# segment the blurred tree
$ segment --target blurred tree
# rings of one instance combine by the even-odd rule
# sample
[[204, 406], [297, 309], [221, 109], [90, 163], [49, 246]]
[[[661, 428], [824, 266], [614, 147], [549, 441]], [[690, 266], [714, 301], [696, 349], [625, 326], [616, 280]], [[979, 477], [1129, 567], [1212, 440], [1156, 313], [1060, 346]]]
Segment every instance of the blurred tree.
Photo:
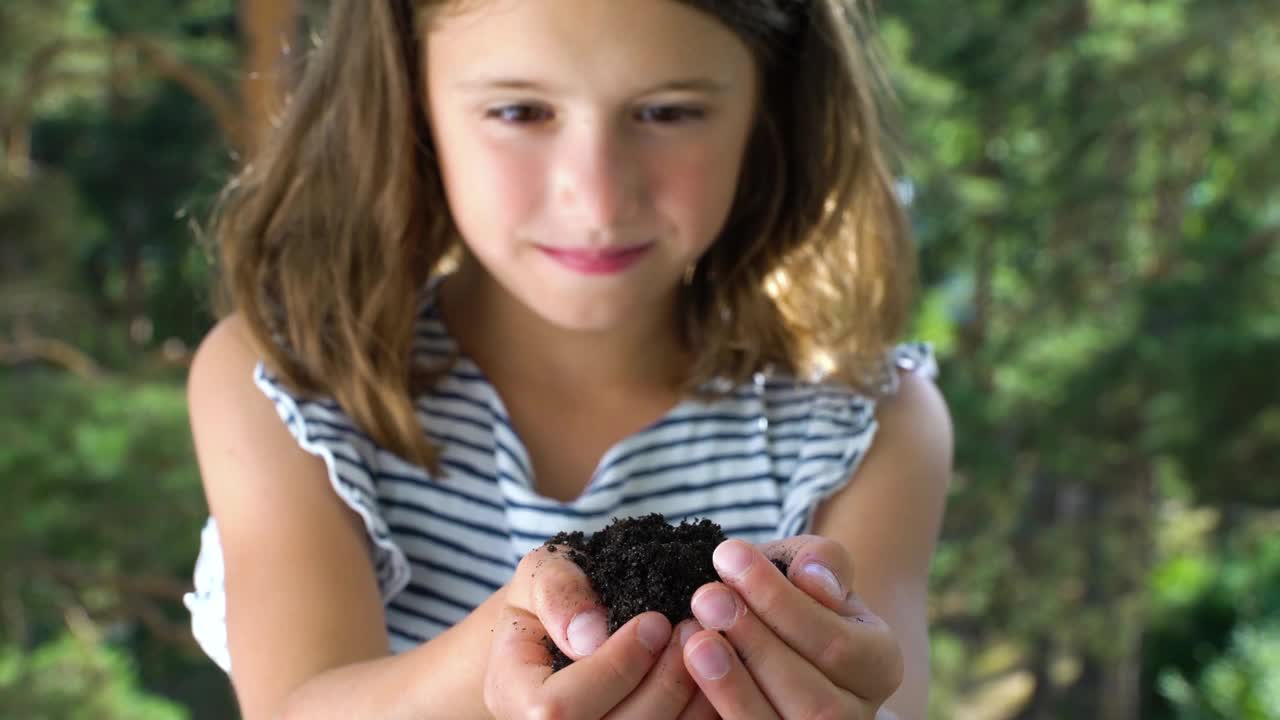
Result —
[[85, 618], [71, 621], [75, 630], [29, 654], [0, 648], [0, 705], [7, 717], [43, 720], [181, 720], [188, 715], [180, 705], [146, 695], [137, 689], [127, 656], [102, 644], [92, 624]]
[[[939, 561], [942, 624], [984, 645], [1003, 635], [1020, 648], [1035, 689], [1019, 717], [1138, 718], [1142, 637], [1160, 496], [1182, 486], [1203, 502], [1280, 504], [1280, 392], [1271, 376], [1280, 363], [1280, 210], [1274, 154], [1280, 94], [1275, 84], [1280, 6], [1248, 3], [994, 0], [951, 13], [930, 2], [898, 2], [883, 7], [884, 32], [896, 84], [910, 113], [905, 135], [927, 286], [920, 322], [921, 335], [940, 339], [946, 353], [944, 383], [958, 426], [958, 484]], [[1063, 658], [1076, 662], [1068, 680], [1053, 681]]]
[[[1024, 718], [1267, 717], [1280, 591], [1274, 519], [1280, 500], [1280, 253], [1280, 170], [1272, 148], [1280, 146], [1280, 5], [1202, 0], [994, 0], [952, 5], [902, 0], [879, 10], [890, 78], [902, 101], [899, 136], [925, 272], [915, 334], [937, 343], [958, 434], [955, 490], [935, 568], [935, 715], [951, 718], [991, 674], [1028, 680], [1006, 714]], [[94, 717], [167, 717], [173, 708], [148, 703], [146, 690], [176, 698], [195, 717], [228, 717], [234, 712], [224, 677], [192, 647], [178, 595], [186, 588], [204, 509], [187, 437], [181, 384], [186, 351], [207, 329], [207, 261], [192, 239], [225, 177], [248, 156], [306, 56], [296, 38], [321, 22], [326, 0], [49, 0], [0, 4], [0, 486], [0, 715], [65, 717], [77, 706]]]
[[[194, 717], [227, 717], [234, 712], [225, 677], [195, 649], [181, 604], [205, 510], [190, 451], [181, 382], [186, 351], [211, 322], [205, 302], [207, 263], [193, 233], [253, 129], [237, 87], [241, 21], [231, 0], [61, 0], [43, 4], [0, 5], [0, 227], [0, 396], [6, 398], [0, 420], [0, 470], [9, 517], [0, 522], [0, 715], [31, 717], [187, 717], [187, 711], [126, 699], [136, 683], [182, 700]], [[67, 617], [79, 614], [101, 629], [100, 640], [63, 642]]]

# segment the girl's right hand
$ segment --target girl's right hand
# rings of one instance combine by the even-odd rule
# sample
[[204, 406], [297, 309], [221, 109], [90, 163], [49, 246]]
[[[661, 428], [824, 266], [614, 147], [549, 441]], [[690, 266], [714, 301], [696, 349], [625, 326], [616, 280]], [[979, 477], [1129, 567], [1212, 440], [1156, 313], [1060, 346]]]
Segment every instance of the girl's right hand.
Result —
[[[484, 698], [487, 709], [499, 720], [526, 718], [557, 718], [565, 720], [709, 720], [717, 715], [685, 668], [682, 642], [702, 628], [693, 620], [682, 622], [674, 631], [662, 613], [646, 612], [633, 618], [608, 637], [605, 612], [582, 570], [560, 549], [539, 548], [523, 557], [507, 590], [506, 602], [495, 625], [484, 685]], [[543, 641], [548, 637], [575, 663], [553, 674], [550, 654]]]

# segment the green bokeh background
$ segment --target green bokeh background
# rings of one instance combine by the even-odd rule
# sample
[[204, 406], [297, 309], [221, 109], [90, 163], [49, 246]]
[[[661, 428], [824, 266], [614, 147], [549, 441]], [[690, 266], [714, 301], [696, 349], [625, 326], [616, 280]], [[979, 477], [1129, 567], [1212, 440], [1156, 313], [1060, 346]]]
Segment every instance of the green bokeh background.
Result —
[[[924, 273], [912, 336], [935, 343], [957, 432], [957, 463], [944, 535], [933, 570], [933, 718], [1280, 719], [1280, 186], [1280, 3], [1237, 0], [978, 0], [966, 4], [898, 0], [878, 7], [877, 42], [896, 100], [894, 129]], [[236, 713], [225, 678], [193, 645], [182, 605], [205, 511], [188, 435], [183, 384], [190, 352], [210, 323], [207, 257], [198, 240], [215, 194], [238, 162], [233, 141], [193, 79], [233, 108], [244, 108], [252, 26], [265, 0], [15, 0], [0, 4], [0, 598], [0, 718], [224, 718]], [[288, 75], [304, 64], [324, 1], [300, 2], [277, 70]]]

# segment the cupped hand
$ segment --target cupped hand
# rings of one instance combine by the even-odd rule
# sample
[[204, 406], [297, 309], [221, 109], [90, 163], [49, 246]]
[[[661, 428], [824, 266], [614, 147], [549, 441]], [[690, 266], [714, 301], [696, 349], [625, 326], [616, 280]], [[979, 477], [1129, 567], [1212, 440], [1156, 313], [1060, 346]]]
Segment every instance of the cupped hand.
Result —
[[[740, 540], [728, 540], [717, 547], [712, 560], [724, 583], [710, 583], [698, 589], [691, 602], [696, 617], [706, 630], [695, 633], [684, 646], [683, 659], [705, 697], [724, 720], [772, 720], [776, 718], [842, 718], [850, 720], [872, 720], [883, 703], [900, 686], [904, 670], [901, 650], [887, 623], [870, 611], [850, 589], [853, 575], [853, 560], [840, 544], [819, 536], [800, 536], [755, 547]], [[773, 564], [774, 558], [790, 564], [786, 576]]]
[[[485, 707], [497, 718], [559, 718], [565, 720], [705, 720], [716, 717], [713, 708], [689, 675], [682, 658], [682, 642], [701, 629], [694, 620], [685, 621], [674, 629], [660, 612], [638, 614], [610, 636], [607, 631], [606, 614], [583, 571], [560, 549], [539, 548], [522, 558], [506, 591], [506, 602], [495, 625], [484, 685]], [[550, 653], [545, 643], [548, 638], [575, 662], [553, 674]]]

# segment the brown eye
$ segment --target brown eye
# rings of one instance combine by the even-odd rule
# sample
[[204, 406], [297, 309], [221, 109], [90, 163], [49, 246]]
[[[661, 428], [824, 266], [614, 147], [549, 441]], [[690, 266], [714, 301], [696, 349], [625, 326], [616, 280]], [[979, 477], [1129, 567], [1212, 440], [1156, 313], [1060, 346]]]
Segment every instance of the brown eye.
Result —
[[496, 119], [503, 123], [517, 125], [538, 123], [543, 122], [550, 118], [550, 113], [544, 109], [531, 105], [516, 104], [499, 107], [487, 111], [486, 117]]
[[706, 114], [701, 108], [677, 106], [653, 106], [639, 109], [637, 116], [643, 122], [665, 125], [672, 125], [690, 122], [702, 119]]

